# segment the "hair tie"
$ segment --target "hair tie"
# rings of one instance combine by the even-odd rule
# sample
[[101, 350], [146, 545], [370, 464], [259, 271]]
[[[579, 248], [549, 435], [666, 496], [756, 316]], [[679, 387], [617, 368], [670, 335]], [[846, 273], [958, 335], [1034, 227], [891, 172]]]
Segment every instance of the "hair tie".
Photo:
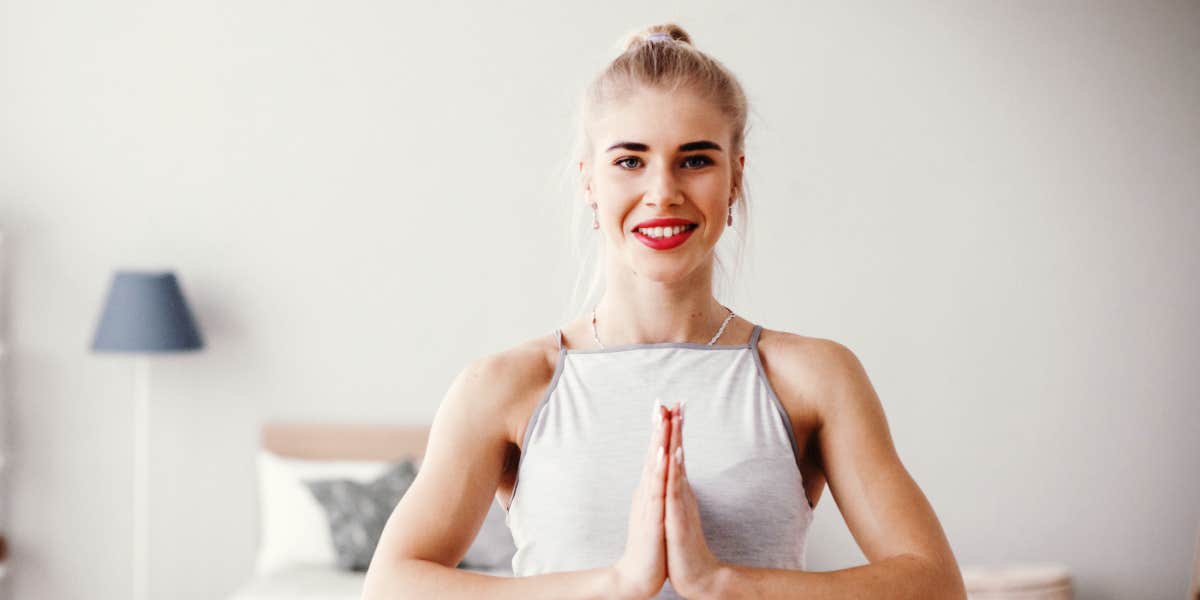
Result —
[[655, 32], [648, 35], [644, 38], [646, 42], [663, 41], [670, 41], [673, 39], [669, 33], [661, 32]]

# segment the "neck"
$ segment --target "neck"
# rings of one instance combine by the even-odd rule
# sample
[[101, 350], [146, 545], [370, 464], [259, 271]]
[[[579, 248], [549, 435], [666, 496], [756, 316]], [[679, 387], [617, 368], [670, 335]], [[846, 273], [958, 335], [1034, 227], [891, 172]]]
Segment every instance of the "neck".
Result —
[[[663, 342], [687, 342], [708, 344], [729, 315], [729, 310], [720, 304], [711, 293], [711, 269], [685, 281], [660, 282], [636, 275], [629, 277], [609, 277], [605, 293], [595, 308], [596, 327], [601, 343], [606, 346]], [[590, 329], [591, 314], [587, 316]]]

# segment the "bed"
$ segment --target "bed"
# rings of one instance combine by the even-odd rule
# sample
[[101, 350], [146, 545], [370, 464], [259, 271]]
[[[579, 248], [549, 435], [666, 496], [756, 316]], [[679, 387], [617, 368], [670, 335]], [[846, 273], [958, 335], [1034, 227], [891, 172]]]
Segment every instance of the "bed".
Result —
[[[368, 482], [389, 466], [409, 458], [419, 466], [428, 438], [429, 426], [289, 423], [275, 422], [262, 425], [257, 461], [260, 530], [254, 572], [227, 600], [360, 600], [365, 572], [349, 570], [336, 564], [328, 520], [300, 482], [312, 477], [335, 477]], [[500, 576], [512, 576], [507, 545], [511, 544], [498, 501], [494, 505], [467, 557], [480, 559], [474, 564], [461, 564], [458, 568]]]

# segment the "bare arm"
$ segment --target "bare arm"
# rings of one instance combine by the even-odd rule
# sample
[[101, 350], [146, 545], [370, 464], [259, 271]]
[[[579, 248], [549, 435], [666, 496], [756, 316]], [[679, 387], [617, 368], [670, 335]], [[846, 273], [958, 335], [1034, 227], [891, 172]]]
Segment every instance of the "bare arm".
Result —
[[948, 581], [944, 572], [915, 555], [896, 555], [864, 565], [827, 572], [810, 572], [794, 570], [760, 568], [726, 564], [714, 579], [712, 594], [706, 597], [725, 599], [793, 599], [816, 600], [853, 598], [864, 599], [916, 599], [924, 600], [942, 598], [960, 600], [965, 598], [965, 591], [954, 591], [961, 583], [953, 585], [944, 582]]
[[403, 598], [464, 598], [529, 599], [610, 598], [619, 595], [613, 569], [605, 568], [522, 577], [495, 576], [456, 568], [480, 529], [502, 476], [508, 442], [505, 405], [537, 374], [537, 358], [528, 350], [518, 349], [476, 361], [457, 375], [435, 415], [422, 465], [414, 482], [389, 517], [364, 582], [362, 600], [399, 600]]
[[844, 598], [915, 599], [965, 599], [966, 595], [960, 572], [945, 534], [929, 502], [900, 461], [895, 449], [882, 406], [859, 360], [846, 346], [824, 339], [815, 350], [811, 345], [793, 358], [821, 365], [822, 385], [815, 394], [820, 396], [822, 423], [817, 435], [831, 492], [851, 532], [871, 564], [833, 571], [821, 572], [757, 568], [725, 564], [714, 578], [711, 598], [802, 598], [809, 600]]
[[364, 586], [363, 600], [398, 600], [404, 598], [418, 598], [473, 599], [484, 598], [507, 599], [599, 599], [614, 598], [614, 576], [609, 568], [553, 573], [523, 577], [504, 577], [469, 571], [418, 559], [399, 559], [388, 567], [387, 581], [370, 583]]

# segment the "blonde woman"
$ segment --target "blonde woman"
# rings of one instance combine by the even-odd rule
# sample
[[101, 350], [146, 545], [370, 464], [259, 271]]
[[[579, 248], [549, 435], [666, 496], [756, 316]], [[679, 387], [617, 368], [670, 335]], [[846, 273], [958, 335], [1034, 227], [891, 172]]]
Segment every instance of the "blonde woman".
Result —
[[[471, 364], [458, 375], [437, 410], [420, 474], [392, 513], [365, 579], [364, 598], [808, 598], [965, 598], [959, 567], [935, 513], [897, 455], [879, 399], [855, 354], [834, 341], [765, 329], [735, 314], [713, 296], [714, 249], [728, 228], [745, 224], [744, 145], [748, 105], [740, 85], [722, 64], [696, 49], [681, 27], [666, 23], [632, 36], [625, 50], [591, 83], [583, 100], [578, 181], [603, 258], [603, 294], [592, 310], [554, 332]], [[826, 481], [869, 564], [831, 572], [807, 572], [804, 567], [806, 533]], [[455, 569], [475, 537], [495, 496], [504, 508], [517, 548], [511, 578]]]

